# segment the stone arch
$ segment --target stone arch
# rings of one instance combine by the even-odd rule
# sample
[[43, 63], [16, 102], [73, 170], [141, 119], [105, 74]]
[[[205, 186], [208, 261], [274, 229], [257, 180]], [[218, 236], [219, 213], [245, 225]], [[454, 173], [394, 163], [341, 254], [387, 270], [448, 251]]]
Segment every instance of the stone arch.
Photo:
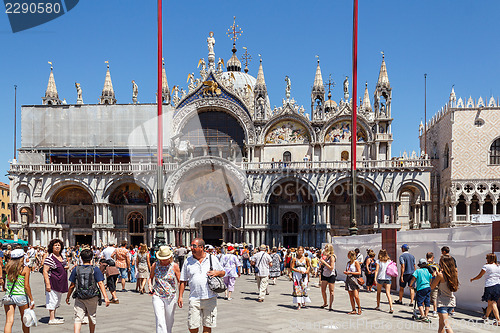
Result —
[[87, 229], [91, 228], [94, 221], [94, 199], [87, 189], [78, 184], [66, 184], [66, 186], [59, 187], [53, 194], [49, 201], [53, 203], [53, 207], [57, 223], [64, 224], [68, 224], [74, 228], [83, 228]]
[[[374, 193], [375, 197], [376, 197], [377, 201], [385, 201], [386, 197], [384, 192], [382, 188], [376, 183], [369, 179], [359, 178], [357, 180], [358, 187], [358, 191], [362, 191], [358, 186], [364, 186]], [[350, 177], [348, 176], [340, 178], [330, 181], [325, 187], [326, 189], [323, 196], [322, 201], [327, 201], [333, 190], [334, 191], [336, 186], [345, 184], [350, 182]]]
[[[283, 178], [277, 179], [269, 184], [263, 191], [263, 193], [266, 193], [265, 198], [265, 203], [269, 203], [272, 195], [276, 188], [282, 185], [286, 185], [286, 183], [294, 182], [299, 187], [301, 185], [306, 186], [309, 193], [311, 197], [311, 202], [318, 202], [320, 197], [320, 196], [315, 185], [308, 179], [300, 177], [289, 176]], [[283, 191], [287, 191], [284, 188]]]
[[90, 193], [84, 188], [80, 186], [76, 185], [68, 185], [61, 188], [56, 192], [54, 194], [51, 199], [51, 202], [55, 204], [66, 205], [93, 205], [93, 199]]
[[59, 180], [50, 186], [44, 186], [45, 191], [42, 196], [46, 202], [52, 201], [53, 196], [60, 190], [65, 187], [69, 186], [73, 186], [80, 187], [87, 191], [92, 198], [92, 202], [98, 202], [95, 191], [87, 184], [83, 182], [76, 180]]
[[[230, 190], [238, 195], [234, 203], [236, 205], [251, 198], [250, 186], [247, 179], [246, 174], [232, 163], [224, 159], [211, 156], [213, 157], [200, 157], [188, 160], [179, 167], [168, 179], [165, 188], [165, 198], [167, 203], [172, 203], [178, 198], [175, 198], [176, 193], [182, 181], [199, 170], [210, 170], [220, 172], [221, 180], [226, 181], [227, 176], [233, 182], [229, 185], [234, 185], [236, 188]], [[237, 188], [238, 185], [241, 188]]]
[[16, 190], [17, 196], [16, 203], [20, 205], [25, 204], [29, 204], [31, 201], [31, 192], [29, 186], [25, 184], [21, 184], [17, 186]]
[[246, 143], [251, 144], [255, 143], [256, 139], [255, 128], [252, 120], [248, 112], [243, 107], [232, 101], [222, 98], [204, 98], [200, 99], [197, 99], [181, 107], [175, 114], [172, 120], [172, 136], [178, 135], [188, 121], [194, 116], [201, 112], [220, 111], [227, 113], [236, 119], [244, 131], [245, 135]]
[[[346, 234], [350, 223], [350, 213], [352, 196], [352, 192], [349, 177], [345, 177], [338, 180], [329, 187], [325, 199], [327, 203], [329, 222], [339, 234]], [[356, 200], [357, 208], [356, 212], [358, 225], [361, 229], [372, 230], [376, 222], [375, 206], [381, 201], [381, 193], [370, 183], [365, 180], [357, 180], [356, 194]]]
[[428, 188], [421, 182], [415, 179], [413, 179], [409, 181], [404, 181], [400, 184], [396, 193], [397, 193], [398, 199], [400, 196], [402, 191], [406, 188], [413, 188], [418, 190], [420, 194], [421, 198], [421, 201], [429, 201], [429, 195]]
[[[318, 136], [318, 142], [326, 142], [326, 137], [330, 130], [334, 125], [343, 123], [344, 122], [348, 122], [350, 127], [351, 116], [345, 115], [343, 116], [330, 118], [325, 124], [322, 128]], [[359, 132], [360, 128], [366, 134], [366, 138], [365, 142], [372, 142], [374, 139], [373, 134], [368, 123], [363, 119], [360, 116], [357, 123]]]
[[134, 178], [126, 177], [110, 183], [106, 187], [103, 192], [103, 199], [108, 203], [113, 203], [113, 195], [116, 195], [116, 191], [117, 191], [124, 186], [128, 184], [133, 184], [140, 188], [140, 190], [144, 190], [146, 195], [148, 199], [140, 204], [155, 202], [156, 197], [152, 190], [143, 182]]
[[[299, 142], [302, 143], [312, 143], [316, 142], [316, 135], [307, 118], [299, 114], [294, 114], [290, 113], [290, 114], [279, 115], [272, 118], [268, 122], [262, 130], [259, 139], [259, 143], [266, 143], [266, 138], [271, 130], [273, 130], [281, 124], [287, 124], [287, 121], [290, 125], [294, 124], [298, 124], [297, 129], [305, 133], [301, 135], [308, 135], [306, 142]], [[300, 129], [301, 126], [304, 129]]]

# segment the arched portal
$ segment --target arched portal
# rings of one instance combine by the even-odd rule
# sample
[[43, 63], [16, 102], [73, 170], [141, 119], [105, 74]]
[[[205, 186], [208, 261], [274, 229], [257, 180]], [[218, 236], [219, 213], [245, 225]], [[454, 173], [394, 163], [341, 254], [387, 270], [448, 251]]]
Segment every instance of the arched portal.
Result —
[[81, 244], [92, 245], [93, 243], [93, 237], [92, 226], [94, 222], [94, 211], [93, 200], [91, 196], [84, 188], [74, 185], [61, 188], [57, 191], [52, 198], [52, 202], [54, 205], [55, 218], [57, 223], [65, 225], [69, 232], [69, 243], [72, 245], [76, 244], [83, 245]]
[[410, 184], [407, 184], [401, 188], [399, 197], [400, 201], [398, 209], [398, 223], [401, 224], [401, 230], [414, 229], [418, 229], [421, 227], [421, 223], [429, 219], [426, 215], [426, 210], [422, 202], [422, 194], [419, 188]]
[[302, 181], [298, 179], [285, 179], [284, 181], [276, 183], [270, 188], [269, 203], [269, 217], [268, 219], [271, 229], [273, 229], [269, 242], [273, 245], [282, 245], [286, 247], [295, 247], [299, 245], [308, 246], [321, 246], [320, 242], [324, 239], [324, 235], [316, 233], [313, 226], [318, 222], [317, 218], [318, 216], [315, 205], [316, 199], [310, 187]]
[[153, 218], [152, 206], [150, 206], [151, 199], [147, 190], [136, 183], [132, 182], [127, 182], [119, 185], [112, 191], [109, 197], [110, 209], [114, 224], [121, 229], [117, 234], [117, 241], [127, 240], [131, 245], [138, 245], [141, 243], [146, 243], [150, 241], [145, 239], [146, 233], [145, 226], [148, 225]]
[[[349, 181], [345, 181], [334, 184], [327, 200], [328, 201], [329, 217], [332, 228], [337, 235], [347, 235], [350, 224], [351, 188]], [[358, 183], [356, 191], [356, 218], [358, 227], [361, 233], [373, 232], [373, 228], [376, 220], [376, 213], [377, 197], [370, 187], [363, 183]]]

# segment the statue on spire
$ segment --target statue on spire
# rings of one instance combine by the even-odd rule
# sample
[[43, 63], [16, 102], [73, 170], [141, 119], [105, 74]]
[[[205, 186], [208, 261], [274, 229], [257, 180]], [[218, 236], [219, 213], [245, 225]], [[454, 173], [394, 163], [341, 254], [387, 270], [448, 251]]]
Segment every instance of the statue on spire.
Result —
[[344, 82], [343, 81], [344, 91], [344, 98], [347, 102], [349, 99], [349, 80], [348, 76], [346, 76]]
[[287, 76], [285, 77], [286, 87], [286, 99], [288, 100], [290, 99], [291, 85], [291, 81], [289, 77]]
[[209, 37], [207, 38], [208, 50], [209, 51], [208, 56], [208, 60], [209, 64], [208, 67], [212, 69], [215, 67], [215, 55], [214, 48], [215, 40], [213, 31], [210, 31], [209, 33]]
[[133, 104], [137, 104], [138, 89], [138, 85], [136, 84], [135, 80], [132, 80], [133, 93], [132, 98]]
[[75, 86], [77, 91], [77, 99], [76, 104], [83, 104], [82, 91], [80, 84], [80, 83], [75, 82]]

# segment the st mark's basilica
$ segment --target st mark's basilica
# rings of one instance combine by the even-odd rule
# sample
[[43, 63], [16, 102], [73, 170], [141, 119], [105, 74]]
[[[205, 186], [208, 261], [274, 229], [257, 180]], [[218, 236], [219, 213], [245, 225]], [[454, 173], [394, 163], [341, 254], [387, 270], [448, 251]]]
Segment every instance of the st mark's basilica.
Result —
[[[319, 246], [336, 236], [348, 234], [351, 197], [349, 187], [352, 96], [349, 95], [349, 78], [342, 78], [344, 94], [340, 101], [331, 100], [331, 85], [323, 80], [319, 59], [315, 73], [311, 73], [311, 104], [303, 108], [293, 97], [290, 77], [285, 78], [284, 98], [280, 106], [271, 108], [262, 59], [255, 79], [239, 59], [235, 43], [230, 58], [226, 63], [215, 55], [213, 32], [207, 37], [208, 57], [200, 59], [197, 74], [191, 73], [186, 91], [178, 86], [169, 87], [167, 80], [168, 66], [163, 67], [164, 187], [164, 230], [167, 244], [187, 245], [193, 237], [201, 236], [210, 244], [233, 242], [290, 246], [304, 245]], [[59, 99], [52, 67], [42, 105], [22, 106], [22, 143], [17, 160], [12, 161], [9, 173], [11, 191], [12, 229], [31, 243], [45, 245], [54, 237], [62, 238], [70, 245], [86, 243], [96, 245], [119, 242], [124, 239], [134, 244], [145, 242], [151, 246], [155, 236], [157, 192], [156, 139], [156, 104], [141, 104], [137, 102], [138, 85], [133, 81], [133, 104], [117, 104], [108, 63], [104, 86], [98, 104], [85, 104], [81, 86], [76, 83], [77, 99], [73, 105]], [[414, 229], [431, 227], [430, 197], [431, 161], [419, 152], [395, 158], [392, 154], [392, 92], [385, 60], [382, 56], [378, 79], [371, 99], [367, 85], [358, 110], [357, 150], [358, 160], [357, 217], [359, 233], [375, 233], [385, 228]]]

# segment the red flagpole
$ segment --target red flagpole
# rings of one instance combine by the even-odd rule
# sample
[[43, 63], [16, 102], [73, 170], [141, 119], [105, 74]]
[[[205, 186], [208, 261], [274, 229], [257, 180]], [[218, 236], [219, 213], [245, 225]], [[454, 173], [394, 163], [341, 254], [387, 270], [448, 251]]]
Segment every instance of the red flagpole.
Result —
[[158, 66], [157, 64], [158, 72], [157, 107], [158, 128], [157, 159], [157, 197], [156, 232], [154, 244], [157, 248], [165, 243], [163, 224], [163, 132], [162, 109], [163, 98], [162, 93], [162, 18], [162, 0], [158, 0]]
[[357, 158], [356, 154], [357, 138], [357, 70], [357, 54], [358, 32], [358, 0], [354, 0], [353, 21], [353, 32], [352, 67], [353, 74], [352, 91], [352, 102], [351, 139], [351, 183], [352, 187], [351, 191], [352, 195], [351, 206], [351, 213], [350, 234], [357, 234], [356, 207], [356, 162]]

